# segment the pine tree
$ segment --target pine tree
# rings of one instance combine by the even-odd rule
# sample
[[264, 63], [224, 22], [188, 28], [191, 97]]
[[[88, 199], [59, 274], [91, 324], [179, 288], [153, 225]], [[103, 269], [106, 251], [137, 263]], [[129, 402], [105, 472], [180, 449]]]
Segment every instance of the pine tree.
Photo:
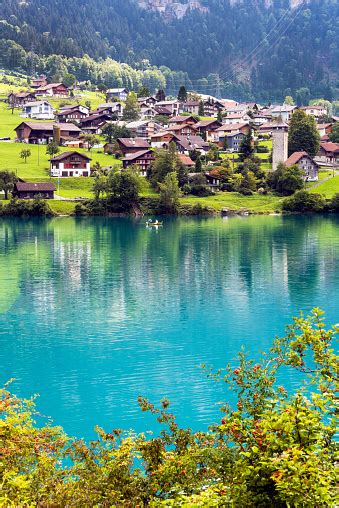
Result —
[[199, 102], [199, 106], [198, 115], [201, 116], [205, 116], [204, 108], [204, 104], [203, 101], [201, 101]]
[[157, 102], [160, 102], [165, 101], [166, 97], [165, 93], [163, 89], [159, 89], [156, 94], [156, 98]]
[[178, 93], [178, 101], [183, 102], [187, 102], [187, 91], [185, 87], [186, 86], [181, 86]]

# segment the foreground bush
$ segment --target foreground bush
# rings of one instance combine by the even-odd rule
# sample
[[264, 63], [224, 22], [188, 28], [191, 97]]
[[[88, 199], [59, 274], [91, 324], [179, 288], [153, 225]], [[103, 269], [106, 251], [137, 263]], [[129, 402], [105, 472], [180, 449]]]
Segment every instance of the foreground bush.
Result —
[[[207, 432], [193, 432], [179, 427], [169, 409], [169, 401], [163, 400], [160, 410], [141, 397], [139, 401], [142, 411], [151, 411], [164, 427], [159, 436], [146, 439], [145, 435], [124, 434], [118, 429], [106, 432], [98, 427], [98, 440], [88, 445], [80, 440], [70, 440], [60, 428], [49, 425], [39, 428], [35, 424], [36, 411], [33, 400], [21, 400], [11, 393], [7, 386], [1, 391], [0, 406], [0, 479], [1, 483], [0, 506], [106, 507], [117, 506], [131, 507], [142, 506], [299, 507], [322, 507], [335, 506], [335, 453], [337, 449], [335, 438], [335, 399], [337, 359], [333, 351], [333, 341], [339, 327], [326, 330], [319, 310], [314, 310], [311, 316], [296, 318], [285, 337], [274, 341], [272, 348], [256, 363], [248, 359], [245, 353], [240, 353], [236, 364], [210, 376], [226, 382], [237, 393], [237, 405], [233, 408], [225, 404], [221, 421]], [[277, 385], [277, 375], [286, 368], [302, 372], [307, 383], [298, 392], [289, 394], [283, 386]]]
[[3, 206], [0, 206], [0, 215], [6, 216], [23, 217], [52, 217], [54, 214], [49, 205], [47, 201], [40, 199], [26, 200], [12, 199], [9, 203]]
[[314, 194], [304, 190], [302, 190], [297, 192], [292, 196], [284, 200], [282, 204], [282, 208], [284, 211], [297, 212], [323, 212], [326, 208], [326, 202], [324, 198], [319, 194]]

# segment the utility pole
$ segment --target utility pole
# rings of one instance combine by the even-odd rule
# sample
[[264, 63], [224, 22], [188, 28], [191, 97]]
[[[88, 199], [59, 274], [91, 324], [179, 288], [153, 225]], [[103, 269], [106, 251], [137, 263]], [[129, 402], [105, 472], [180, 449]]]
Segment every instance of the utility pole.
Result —
[[221, 92], [220, 77], [218, 72], [216, 75], [216, 98], [219, 99], [221, 98]]

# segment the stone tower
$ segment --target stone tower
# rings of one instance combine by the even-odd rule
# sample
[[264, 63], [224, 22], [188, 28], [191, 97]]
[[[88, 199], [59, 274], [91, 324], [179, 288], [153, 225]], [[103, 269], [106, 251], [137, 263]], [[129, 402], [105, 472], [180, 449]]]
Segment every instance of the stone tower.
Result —
[[272, 128], [272, 168], [274, 172], [277, 168], [278, 164], [287, 160], [288, 156], [288, 125], [281, 121], [276, 122]]

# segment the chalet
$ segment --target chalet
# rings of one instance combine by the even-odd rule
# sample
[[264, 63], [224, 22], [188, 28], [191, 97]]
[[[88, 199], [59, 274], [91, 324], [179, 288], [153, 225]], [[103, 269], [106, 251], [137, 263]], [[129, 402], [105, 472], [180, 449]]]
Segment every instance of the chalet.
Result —
[[54, 120], [54, 111], [51, 105], [48, 101], [33, 101], [24, 105], [20, 116], [25, 118], [29, 118], [43, 120]]
[[259, 127], [263, 125], [269, 123], [272, 118], [271, 114], [261, 111], [257, 113], [254, 113], [252, 118], [251, 120], [253, 124], [255, 127]]
[[197, 123], [199, 121], [192, 116], [187, 116], [181, 115], [183, 116], [176, 116], [172, 117], [169, 121], [169, 127], [179, 126], [186, 125], [193, 125]]
[[310, 115], [316, 118], [319, 118], [323, 116], [327, 116], [327, 109], [323, 106], [319, 106], [313, 105], [315, 106], [304, 106], [299, 109], [303, 110], [307, 115]]
[[115, 117], [120, 118], [122, 117], [124, 108], [122, 104], [119, 102], [111, 102], [113, 103], [108, 103], [102, 104], [98, 106], [96, 111], [99, 113], [103, 113], [107, 114], [111, 116], [111, 118]]
[[173, 124], [172, 126], [170, 123], [167, 129], [170, 133], [177, 135], [175, 136], [186, 136], [195, 135], [197, 132], [195, 126], [196, 125], [183, 123], [184, 124]]
[[182, 110], [182, 103], [176, 100], [168, 101], [164, 100], [166, 101], [161, 101], [157, 102], [157, 106], [160, 107], [164, 107], [170, 111], [171, 113], [171, 115], [179, 115]]
[[199, 108], [200, 102], [198, 101], [185, 101], [187, 102], [183, 103], [182, 109], [184, 113], [189, 113], [193, 115], [198, 115], [199, 113]]
[[64, 106], [56, 116], [57, 116], [59, 122], [70, 122], [77, 121], [77, 122], [89, 116], [89, 110], [90, 109], [85, 106], [79, 105], [71, 105], [67, 106]]
[[199, 134], [200, 135], [204, 136], [207, 141], [212, 137], [212, 133], [217, 130], [216, 129], [222, 125], [218, 120], [203, 120], [205, 121], [200, 121], [194, 125], [195, 128]]
[[36, 101], [36, 99], [34, 93], [30, 92], [21, 92], [19, 93], [10, 93], [8, 96], [8, 102], [11, 108], [12, 107], [21, 107], [24, 105], [29, 102]]
[[319, 165], [305, 152], [295, 152], [285, 161], [285, 165], [289, 167], [293, 165], [297, 165], [300, 169], [304, 171], [306, 181], [317, 181], [318, 177]]
[[228, 114], [224, 119], [224, 124], [229, 125], [229, 124], [248, 123], [251, 119], [247, 113], [236, 113], [234, 114]]
[[111, 102], [113, 98], [114, 98], [120, 101], [126, 101], [128, 94], [128, 90], [125, 88], [113, 88], [106, 91], [106, 102]]
[[61, 97], [68, 97], [69, 93], [68, 88], [62, 83], [52, 83], [47, 85], [43, 86], [40, 87], [35, 90], [35, 95], [38, 96]]
[[153, 151], [149, 149], [150, 150], [142, 150], [131, 154], [122, 159], [123, 167], [125, 169], [132, 165], [138, 166], [140, 176], [146, 177], [149, 168], [152, 163], [155, 159]]
[[156, 98], [152, 96], [148, 96], [150, 97], [142, 97], [138, 98], [138, 103], [141, 108], [143, 105], [150, 106], [154, 106], [157, 102]]
[[224, 109], [224, 105], [219, 101], [214, 99], [210, 99], [203, 101], [204, 109], [205, 116], [217, 116], [219, 111], [221, 111]]
[[48, 84], [47, 79], [45, 75], [41, 75], [37, 78], [33, 78], [31, 82], [31, 88], [36, 89], [47, 85]]
[[99, 113], [95, 114], [92, 114], [80, 120], [80, 126], [81, 130], [87, 133], [99, 134], [102, 128], [105, 124], [111, 120], [111, 115], [104, 113]]
[[293, 113], [297, 108], [296, 106], [288, 105], [289, 104], [285, 104], [281, 106], [276, 106], [271, 109], [271, 113], [273, 120], [276, 119], [280, 118], [283, 122], [288, 123]]
[[144, 119], [151, 119], [158, 115], [158, 114], [154, 107], [153, 107], [145, 105], [142, 107], [141, 108], [141, 117]]
[[24, 121], [15, 128], [16, 135], [19, 142], [34, 144], [44, 144], [48, 143], [54, 139], [58, 144], [71, 139], [79, 139], [81, 131], [76, 125], [69, 123], [64, 123], [54, 124], [51, 122], [28, 122]]
[[175, 137], [175, 135], [167, 131], [162, 131], [155, 134], [150, 137], [150, 143], [152, 148], [168, 148], [169, 144], [172, 142]]
[[321, 143], [319, 152], [318, 157], [321, 162], [323, 162], [333, 164], [339, 163], [339, 143], [329, 142], [323, 142], [325, 143]]
[[68, 151], [57, 155], [50, 160], [50, 175], [53, 177], [79, 177], [81, 176], [86, 177], [90, 177], [90, 164], [91, 158], [84, 154], [76, 151]]
[[19, 182], [15, 182], [13, 192], [13, 197], [16, 197], [20, 199], [33, 199], [37, 198], [48, 199], [54, 199], [55, 185], [52, 183], [37, 183]]
[[209, 143], [205, 141], [199, 136], [193, 135], [195, 136], [177, 136], [172, 140], [176, 145], [177, 149], [179, 153], [183, 153], [187, 155], [192, 151], [197, 151], [203, 154], [207, 153], [209, 150]]
[[146, 139], [142, 138], [119, 138], [118, 137], [117, 142], [122, 153], [125, 156], [136, 153], [142, 151], [149, 150], [151, 147]]
[[236, 124], [232, 124], [226, 125], [224, 124], [216, 129], [213, 134], [214, 139], [211, 140], [218, 143], [224, 144], [223, 143], [225, 137], [232, 136], [235, 134], [242, 133], [245, 135], [248, 135], [251, 129], [249, 124], [247, 123], [240, 123]]
[[172, 115], [170, 109], [164, 106], [159, 106], [157, 103], [154, 107], [155, 111], [156, 109], [157, 115], [159, 115], [169, 117]]
[[150, 138], [150, 136], [162, 130], [163, 130], [162, 126], [154, 121], [148, 120], [141, 120], [132, 122], [126, 124], [126, 127], [134, 136], [146, 139]]

